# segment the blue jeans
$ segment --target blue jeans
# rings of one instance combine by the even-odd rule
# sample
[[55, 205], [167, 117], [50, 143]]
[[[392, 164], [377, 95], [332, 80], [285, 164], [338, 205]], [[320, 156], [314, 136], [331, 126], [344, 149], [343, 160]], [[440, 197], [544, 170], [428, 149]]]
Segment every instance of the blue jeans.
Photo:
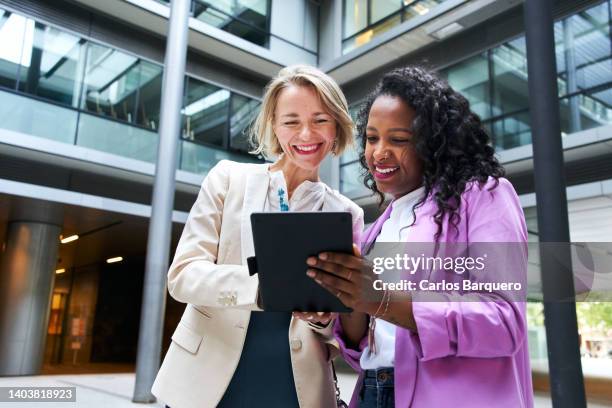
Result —
[[393, 367], [384, 367], [374, 370], [366, 370], [364, 374], [363, 381], [359, 397], [359, 402], [358, 406], [361, 408], [395, 408], [394, 393], [394, 371]]

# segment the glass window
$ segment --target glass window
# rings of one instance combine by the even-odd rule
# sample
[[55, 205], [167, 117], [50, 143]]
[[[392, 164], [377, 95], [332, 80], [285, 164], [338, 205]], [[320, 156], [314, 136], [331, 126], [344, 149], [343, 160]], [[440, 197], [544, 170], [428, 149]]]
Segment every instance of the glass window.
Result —
[[137, 124], [155, 131], [159, 128], [159, 123], [161, 96], [162, 76], [162, 66], [144, 61], [140, 61], [140, 74], [138, 100]]
[[371, 9], [371, 22], [375, 23], [384, 18], [400, 10], [402, 6], [402, 0], [378, 0], [376, 1], [372, 1], [370, 5]]
[[81, 113], [78, 124], [77, 145], [82, 146], [117, 155], [147, 162], [155, 163], [157, 155], [158, 139], [158, 133], [116, 121], [112, 121], [104, 118], [92, 115]]
[[255, 118], [260, 108], [260, 102], [256, 100], [240, 95], [232, 94], [231, 99], [230, 133], [230, 145], [231, 149], [239, 150], [248, 153], [251, 149], [248, 140], [248, 134], [249, 126]]
[[[34, 23], [30, 20], [2, 9], [0, 9], [0, 86], [15, 89], [20, 65], [24, 65], [22, 49], [27, 27], [31, 27]], [[29, 33], [33, 30], [30, 28]]]
[[319, 21], [318, 22], [319, 14], [319, 5], [311, 0], [305, 0], [306, 4], [305, 5], [304, 38], [303, 45], [306, 49], [311, 51], [315, 53], [317, 52], [318, 43]]
[[138, 58], [108, 47], [90, 42], [87, 51], [87, 62], [85, 70], [84, 88], [82, 108], [88, 111], [116, 119], [134, 123], [136, 110], [136, 96], [139, 83], [139, 76], [140, 70]]
[[77, 125], [78, 112], [72, 109], [45, 102], [12, 92], [0, 91], [0, 127], [22, 133], [53, 140], [59, 142], [74, 144]]
[[408, 20], [408, 19], [429, 13], [429, 11], [447, 0], [403, 0], [404, 4], [407, 6], [404, 10], [404, 20]]
[[367, 18], [368, 14], [368, 0], [344, 0], [344, 38], [349, 37], [366, 28], [368, 24]]
[[491, 116], [496, 116], [530, 108], [529, 107], [529, 95], [527, 77], [527, 69], [526, 46], [524, 36], [495, 48], [491, 52], [491, 77], [493, 92], [493, 102]]
[[262, 163], [262, 161], [252, 155], [245, 155], [206, 146], [186, 141], [181, 141], [180, 152], [180, 160], [179, 169], [198, 174], [206, 174], [215, 164], [224, 159], [242, 162], [257, 163]]
[[201, 0], [195, 0], [193, 4], [193, 14], [195, 18], [258, 45], [264, 46], [268, 46], [269, 28], [268, 0], [222, 0], [213, 2]]
[[566, 26], [568, 22], [571, 29], [566, 29], [565, 34], [572, 37], [569, 42], [573, 47], [575, 63], [577, 85], [578, 89], [587, 89], [608, 82], [612, 79], [612, 59], [610, 37], [610, 31], [608, 11], [608, 4], [604, 3], [567, 18]]
[[504, 116], [489, 123], [488, 129], [494, 140], [496, 147], [500, 149], [508, 149], [521, 146], [526, 145], [531, 143], [531, 133], [529, 112], [525, 110], [525, 112]]
[[348, 197], [352, 199], [369, 196], [373, 193], [364, 186], [362, 176], [363, 170], [358, 162], [353, 162], [353, 163], [344, 165], [340, 167], [340, 192]]
[[447, 69], [444, 73], [450, 86], [469, 100], [471, 109], [483, 119], [490, 117], [490, 85], [487, 55], [485, 53], [465, 60]]
[[183, 120], [183, 138], [194, 141], [215, 145], [221, 147], [227, 147], [227, 137], [228, 131], [227, 127], [230, 92], [229, 91], [193, 78], [187, 76], [187, 83], [184, 106], [182, 110]]
[[78, 101], [80, 78], [76, 77], [84, 58], [83, 42], [77, 37], [67, 33], [31, 20], [27, 20], [21, 63], [20, 78], [18, 89], [22, 91], [71, 106], [78, 107]]

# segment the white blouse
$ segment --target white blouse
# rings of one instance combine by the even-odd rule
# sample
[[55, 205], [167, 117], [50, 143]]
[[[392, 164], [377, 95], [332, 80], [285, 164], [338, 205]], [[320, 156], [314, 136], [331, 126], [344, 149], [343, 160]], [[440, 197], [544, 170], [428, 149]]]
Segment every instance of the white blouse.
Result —
[[325, 185], [321, 182], [314, 182], [307, 180], [303, 181], [294, 191], [290, 199], [288, 200], [288, 192], [285, 178], [281, 169], [277, 171], [269, 171], [270, 178], [270, 182], [264, 207], [264, 211], [268, 212], [283, 211], [322, 211], [325, 196]]
[[[423, 195], [425, 187], [421, 187], [392, 202], [392, 209], [389, 218], [385, 221], [375, 242], [402, 242], [406, 241], [411, 225], [414, 219], [412, 211], [414, 207]], [[374, 334], [378, 352], [376, 354], [370, 353], [369, 348], [367, 345], [360, 359], [360, 365], [362, 369], [375, 369], [385, 367], [394, 367], [396, 326], [393, 324], [382, 319], [377, 319]]]

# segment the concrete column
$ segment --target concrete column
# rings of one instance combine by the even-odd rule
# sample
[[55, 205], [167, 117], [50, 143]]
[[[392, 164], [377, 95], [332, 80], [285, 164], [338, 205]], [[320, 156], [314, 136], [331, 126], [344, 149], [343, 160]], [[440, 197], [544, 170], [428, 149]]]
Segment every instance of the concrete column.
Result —
[[[534, 174], [537, 204], [539, 239], [541, 243], [569, 243], [570, 239], [562, 143], [561, 136], [554, 35], [553, 0], [531, 0], [524, 3], [529, 95], [533, 148]], [[549, 246], [540, 244], [540, 255], [545, 324], [546, 328], [552, 405], [556, 408], [586, 408], [585, 390], [580, 355], [580, 350], [575, 302], [564, 301], [575, 297], [571, 252], [562, 250], [562, 245]]]
[[43, 361], [50, 306], [61, 228], [61, 207], [39, 202], [32, 202], [14, 212], [8, 225], [5, 247], [0, 264], [0, 376], [32, 375], [39, 374]]
[[188, 39], [188, 25], [190, 6], [190, 0], [172, 0], [168, 31], [162, 88], [159, 140], [158, 152], [152, 202], [152, 211], [149, 228], [143, 293], [136, 365], [136, 375], [133, 402], [150, 403], [155, 401], [151, 389], [160, 365], [162, 338], [166, 293], [166, 278], [169, 261], [170, 243], [175, 186], [175, 178], [180, 129], [180, 112], [183, 100], [183, 90]]

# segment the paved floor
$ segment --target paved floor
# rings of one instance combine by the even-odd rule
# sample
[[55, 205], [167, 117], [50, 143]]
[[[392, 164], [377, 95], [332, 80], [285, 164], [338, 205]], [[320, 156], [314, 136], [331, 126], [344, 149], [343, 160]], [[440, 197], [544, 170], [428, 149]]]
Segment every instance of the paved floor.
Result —
[[[131, 401], [134, 382], [134, 373], [121, 373], [117, 374], [85, 374], [63, 375], [49, 375], [25, 377], [0, 377], [0, 387], [33, 386], [77, 386], [77, 403], [44, 403], [42, 407], [47, 408], [55, 407], [86, 408], [106, 408], [145, 407], [158, 408], [163, 406], [159, 403], [150, 405], [136, 404]], [[356, 374], [339, 372], [339, 383], [343, 399], [348, 401], [357, 378]], [[7, 406], [18, 408], [40, 408], [41, 403], [0, 403], [0, 408]], [[536, 408], [551, 407], [550, 397], [544, 395], [536, 395]], [[612, 405], [588, 404], [589, 408], [599, 408], [612, 407]]]

